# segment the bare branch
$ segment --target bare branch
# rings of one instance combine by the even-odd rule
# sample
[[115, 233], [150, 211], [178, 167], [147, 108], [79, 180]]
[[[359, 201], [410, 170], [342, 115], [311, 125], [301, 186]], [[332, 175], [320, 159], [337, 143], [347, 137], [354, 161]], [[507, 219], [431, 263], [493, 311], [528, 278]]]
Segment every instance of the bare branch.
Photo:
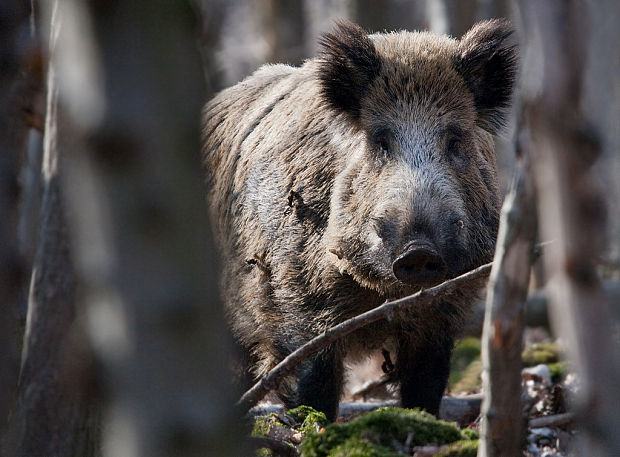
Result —
[[430, 303], [437, 297], [453, 291], [457, 288], [488, 276], [491, 270], [492, 263], [488, 263], [455, 278], [428, 289], [423, 289], [413, 295], [389, 302], [345, 321], [327, 330], [322, 334], [309, 341], [287, 356], [266, 375], [242, 396], [237, 403], [239, 407], [246, 411], [257, 402], [263, 398], [268, 392], [277, 388], [283, 377], [290, 373], [300, 362], [339, 339], [373, 322], [383, 319], [390, 320], [392, 315], [411, 307], [424, 305]]

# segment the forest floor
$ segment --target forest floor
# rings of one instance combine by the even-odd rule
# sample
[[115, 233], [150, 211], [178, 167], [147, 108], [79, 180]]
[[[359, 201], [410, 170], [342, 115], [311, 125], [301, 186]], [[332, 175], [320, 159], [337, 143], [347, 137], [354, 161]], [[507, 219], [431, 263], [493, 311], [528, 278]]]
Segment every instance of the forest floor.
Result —
[[[274, 455], [312, 457], [388, 457], [475, 456], [480, 425], [481, 380], [480, 339], [469, 337], [458, 342], [454, 351], [448, 393], [442, 403], [439, 421], [424, 413], [407, 411], [397, 408], [397, 388], [383, 372], [384, 358], [380, 355], [352, 368], [348, 383], [336, 423], [328, 424], [323, 415], [305, 407], [285, 412], [280, 405], [267, 401], [250, 411], [255, 421], [253, 434], [256, 440], [259, 455]], [[526, 440], [523, 447], [523, 457], [559, 457], [573, 455], [575, 431], [571, 413], [567, 411], [567, 405], [579, 386], [576, 378], [562, 361], [558, 342], [552, 340], [544, 328], [527, 328], [525, 336], [525, 348], [523, 352], [522, 389], [523, 421], [527, 423]]]

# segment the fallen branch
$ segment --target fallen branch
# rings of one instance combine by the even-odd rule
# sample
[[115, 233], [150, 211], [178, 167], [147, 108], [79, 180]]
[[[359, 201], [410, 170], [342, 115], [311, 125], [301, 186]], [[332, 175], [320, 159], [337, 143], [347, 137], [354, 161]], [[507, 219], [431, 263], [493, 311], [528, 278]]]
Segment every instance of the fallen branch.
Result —
[[[458, 423], [462, 427], [469, 425], [479, 415], [482, 398], [482, 396], [478, 394], [459, 397], [454, 397], [444, 396], [442, 399], [439, 412], [439, 418], [446, 421]], [[382, 407], [389, 407], [398, 406], [398, 401], [394, 400], [370, 402], [344, 402], [339, 405], [338, 418], [338, 422], [345, 422], [364, 413], [372, 411]], [[284, 406], [277, 404], [261, 404], [249, 410], [247, 417], [252, 419], [261, 416], [265, 416], [272, 413], [281, 414], [284, 412]]]
[[412, 295], [396, 300], [387, 302], [380, 306], [345, 321], [327, 330], [298, 348], [285, 358], [241, 397], [237, 403], [240, 408], [246, 411], [263, 398], [268, 392], [277, 388], [283, 377], [290, 373], [298, 364], [312, 354], [328, 346], [337, 340], [369, 324], [382, 319], [390, 319], [393, 314], [411, 307], [426, 304], [433, 301], [436, 297], [450, 292], [464, 285], [488, 276], [491, 270], [492, 262], [491, 262], [431, 288], [422, 290]]
[[268, 449], [272, 451], [275, 456], [288, 457], [298, 457], [299, 454], [295, 448], [290, 445], [286, 443], [270, 437], [251, 437], [250, 443], [256, 450], [263, 449]]
[[573, 412], [569, 412], [565, 413], [548, 416], [545, 416], [531, 419], [529, 422], [529, 427], [533, 428], [552, 427], [562, 425], [569, 423], [573, 421], [575, 416]]

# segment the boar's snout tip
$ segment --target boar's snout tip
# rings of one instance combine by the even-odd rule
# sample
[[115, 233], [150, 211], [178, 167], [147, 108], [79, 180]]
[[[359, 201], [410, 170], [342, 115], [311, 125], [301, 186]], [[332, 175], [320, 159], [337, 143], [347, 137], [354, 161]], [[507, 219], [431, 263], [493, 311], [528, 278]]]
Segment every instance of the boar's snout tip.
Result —
[[426, 287], [438, 284], [446, 277], [447, 267], [443, 259], [434, 246], [427, 242], [415, 242], [409, 244], [409, 248], [393, 262], [392, 269], [395, 276], [398, 280], [409, 285]]

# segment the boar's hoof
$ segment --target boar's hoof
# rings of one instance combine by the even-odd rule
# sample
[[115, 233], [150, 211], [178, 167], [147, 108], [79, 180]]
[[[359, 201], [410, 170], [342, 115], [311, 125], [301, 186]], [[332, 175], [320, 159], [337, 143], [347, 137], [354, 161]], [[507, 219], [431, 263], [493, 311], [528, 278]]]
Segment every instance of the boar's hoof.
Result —
[[401, 255], [393, 262], [392, 267], [395, 277], [404, 283], [415, 286], [431, 286], [440, 283], [445, 277], [447, 268], [445, 263], [441, 256], [431, 244], [427, 243], [413, 243], [405, 253]]

